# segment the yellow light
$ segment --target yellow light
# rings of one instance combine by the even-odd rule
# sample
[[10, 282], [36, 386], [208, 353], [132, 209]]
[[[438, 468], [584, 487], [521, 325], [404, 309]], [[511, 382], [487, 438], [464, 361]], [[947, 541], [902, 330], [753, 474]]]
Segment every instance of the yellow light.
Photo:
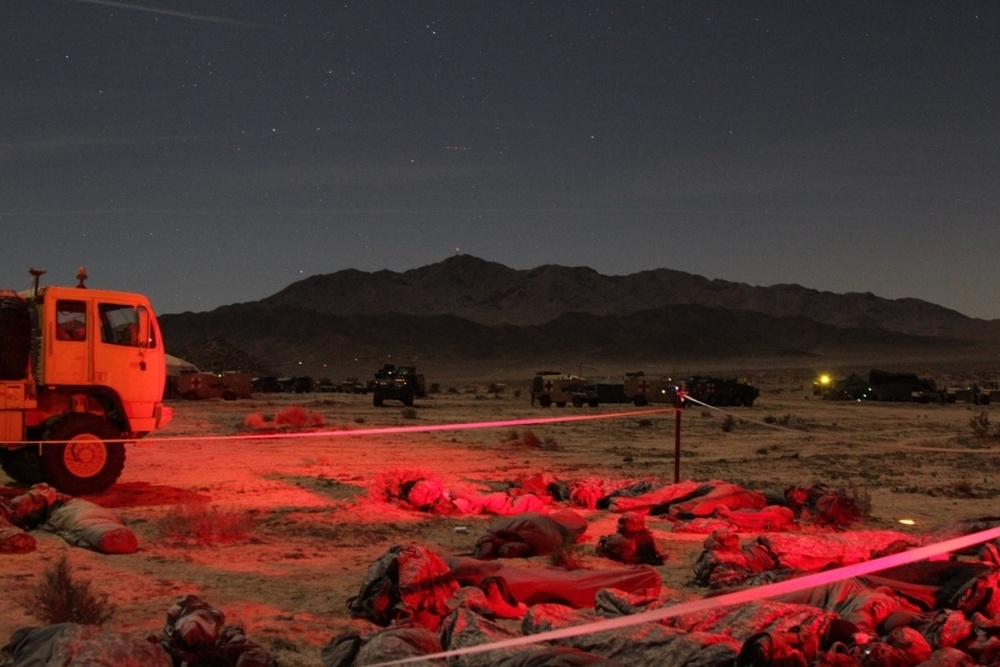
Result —
[[819, 383], [822, 385], [826, 385], [830, 384], [831, 380], [831, 379], [830, 375], [826, 374], [822, 374], [819, 378]]
[[910, 526], [915, 525], [916, 522], [912, 519], [907, 519], [903, 518], [905, 519], [900, 519], [897, 521], [901, 524]]

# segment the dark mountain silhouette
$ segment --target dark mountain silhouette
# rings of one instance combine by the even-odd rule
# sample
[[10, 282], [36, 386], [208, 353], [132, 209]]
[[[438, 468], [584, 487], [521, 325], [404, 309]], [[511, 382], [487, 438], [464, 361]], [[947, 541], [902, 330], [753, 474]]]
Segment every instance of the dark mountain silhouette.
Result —
[[516, 270], [464, 254], [406, 272], [348, 270], [306, 278], [261, 301], [225, 306], [210, 312], [161, 316], [168, 350], [195, 361], [206, 340], [224, 340], [261, 363], [291, 374], [302, 368], [314, 373], [325, 364], [341, 364], [346, 360], [379, 361], [391, 357], [419, 363], [475, 363], [537, 364], [586, 358], [633, 365], [651, 359], [800, 358], [869, 353], [875, 355], [910, 350], [919, 355], [965, 350], [1000, 340], [1000, 322], [971, 319], [957, 312], [916, 299], [884, 299], [869, 293], [834, 294], [792, 285], [758, 287], [663, 269], [609, 277], [588, 268], [547, 265], [529, 270]]

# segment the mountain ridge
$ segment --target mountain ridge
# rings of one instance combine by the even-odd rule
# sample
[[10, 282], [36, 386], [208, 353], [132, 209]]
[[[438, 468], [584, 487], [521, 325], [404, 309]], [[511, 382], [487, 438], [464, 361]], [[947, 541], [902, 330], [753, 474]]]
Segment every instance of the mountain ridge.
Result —
[[648, 270], [625, 276], [605, 276], [590, 268], [547, 265], [521, 271], [464, 254], [406, 272], [347, 270], [307, 277], [260, 301], [223, 306], [210, 312], [164, 315], [160, 318], [168, 350], [209, 369], [213, 362], [197, 359], [207, 340], [222, 340], [281, 373], [322, 373], [324, 369], [395, 359], [424, 364], [463, 363], [517, 365], [573, 363], [587, 357], [620, 364], [665, 363], [671, 359], [771, 359], [780, 357], [805, 361], [837, 355], [884, 356], [906, 350], [918, 356], [973, 352], [986, 343], [1000, 342], [1000, 321], [977, 320], [919, 299], [884, 299], [869, 293], [835, 294], [792, 285], [761, 287], [706, 278], [669, 269]]

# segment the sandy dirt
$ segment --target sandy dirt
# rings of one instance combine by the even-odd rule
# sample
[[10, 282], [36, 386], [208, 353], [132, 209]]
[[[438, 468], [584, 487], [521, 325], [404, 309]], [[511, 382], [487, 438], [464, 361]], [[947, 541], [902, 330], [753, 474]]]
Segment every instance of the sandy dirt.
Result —
[[[66, 555], [76, 576], [91, 580], [93, 589], [107, 594], [116, 611], [106, 627], [137, 633], [159, 633], [170, 605], [187, 594], [197, 594], [226, 614], [227, 623], [243, 623], [250, 638], [268, 648], [282, 666], [318, 665], [321, 646], [348, 629], [371, 631], [373, 625], [349, 617], [345, 604], [357, 591], [370, 564], [392, 546], [416, 541], [443, 555], [469, 553], [494, 516], [433, 516], [373, 500], [366, 492], [379, 476], [398, 469], [427, 469], [443, 479], [448, 489], [478, 492], [501, 490], [520, 477], [545, 472], [560, 478], [675, 479], [675, 413], [612, 404], [580, 409], [531, 407], [525, 383], [509, 382], [504, 393], [490, 394], [473, 382], [442, 383], [443, 392], [418, 401], [412, 416], [395, 403], [375, 409], [369, 395], [328, 394], [260, 395], [245, 401], [173, 401], [174, 420], [166, 429], [128, 448], [125, 472], [116, 486], [89, 499], [118, 513], [140, 538], [137, 554], [107, 556], [69, 545], [56, 535], [34, 530], [38, 548], [34, 553], [0, 555], [0, 586], [7, 604], [0, 606], [0, 644], [20, 627], [42, 624], [19, 603], [61, 556]], [[680, 480], [724, 480], [755, 489], [827, 483], [870, 500], [870, 515], [863, 527], [922, 533], [953, 520], [996, 515], [1000, 440], [975, 440], [970, 422], [989, 408], [965, 405], [835, 402], [814, 398], [808, 375], [770, 370], [751, 377], [762, 393], [753, 408], [687, 408], [680, 413]], [[690, 583], [704, 536], [671, 533], [668, 521], [647, 519], [667, 560], [660, 570], [666, 598], [705, 594]], [[247, 419], [269, 418], [291, 407], [302, 407], [320, 430], [343, 433], [245, 440]], [[619, 415], [600, 420], [417, 433], [362, 435], [361, 430], [591, 414]], [[585, 567], [618, 567], [593, 551], [599, 537], [615, 532], [617, 516], [604, 511], [580, 511], [591, 521], [578, 555]], [[196, 532], [212, 517], [236, 533], [230, 540]], [[25, 491], [0, 474], [0, 493], [8, 496]], [[528, 448], [519, 442], [526, 428], [546, 444]]]

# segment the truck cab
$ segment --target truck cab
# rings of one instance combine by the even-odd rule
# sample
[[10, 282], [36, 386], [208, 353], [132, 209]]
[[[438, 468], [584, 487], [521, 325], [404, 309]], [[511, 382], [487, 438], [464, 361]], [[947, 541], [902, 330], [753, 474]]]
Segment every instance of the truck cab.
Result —
[[4, 399], [0, 404], [0, 466], [14, 480], [30, 484], [45, 481], [65, 493], [94, 493], [114, 484], [124, 467], [124, 444], [165, 426], [173, 414], [162, 402], [166, 376], [165, 353], [159, 327], [148, 298], [132, 293], [84, 287], [84, 271], [77, 287], [56, 286], [38, 287], [23, 293], [0, 292], [0, 354], [5, 359], [0, 373]]

